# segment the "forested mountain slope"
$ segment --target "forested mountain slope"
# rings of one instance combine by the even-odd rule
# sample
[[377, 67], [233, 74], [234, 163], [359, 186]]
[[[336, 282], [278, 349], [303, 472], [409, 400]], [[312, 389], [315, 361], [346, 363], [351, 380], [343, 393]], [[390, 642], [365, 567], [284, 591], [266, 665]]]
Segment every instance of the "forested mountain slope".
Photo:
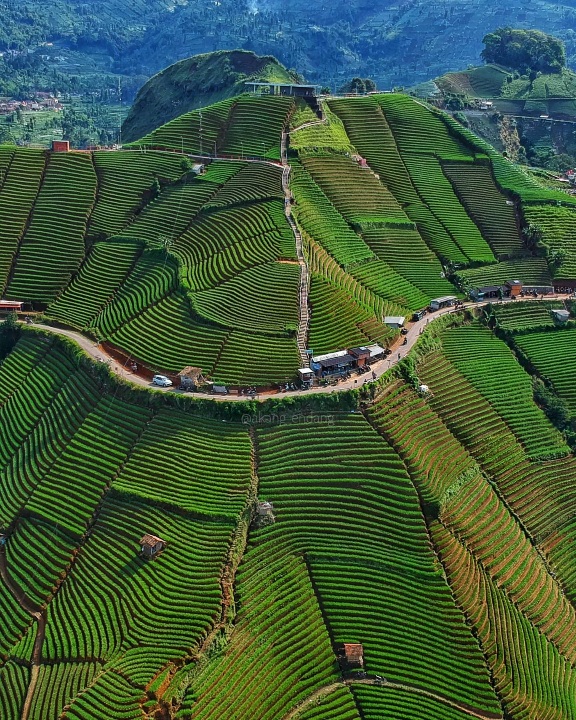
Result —
[[576, 9], [571, 1], [528, 3], [512, 0], [504, 5], [493, 0], [447, 0], [432, 4], [424, 0], [406, 0], [398, 4], [385, 0], [375, 4], [362, 0], [310, 3], [298, 0], [287, 6], [277, 0], [231, 0], [191, 2], [164, 0], [121, 2], [117, 0], [99, 0], [88, 4], [74, 0], [4, 0], [0, 5], [3, 21], [0, 37], [0, 50], [17, 50], [17, 58], [6, 54], [1, 61], [5, 87], [14, 80], [24, 87], [32, 78], [41, 78], [47, 90], [54, 70], [69, 76], [121, 73], [128, 77], [149, 76], [176, 61], [200, 53], [241, 48], [276, 57], [287, 67], [294, 68], [314, 81], [339, 84], [353, 75], [372, 76], [382, 88], [410, 85], [478, 62], [483, 35], [502, 25], [540, 29], [557, 35], [566, 41], [571, 64], [576, 56]]

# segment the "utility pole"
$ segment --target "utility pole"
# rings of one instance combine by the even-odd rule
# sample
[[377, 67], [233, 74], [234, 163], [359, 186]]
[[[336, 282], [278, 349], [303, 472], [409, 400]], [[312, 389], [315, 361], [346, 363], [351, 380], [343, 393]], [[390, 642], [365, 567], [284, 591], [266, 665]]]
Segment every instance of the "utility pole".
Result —
[[203, 139], [202, 135], [203, 131], [202, 126], [202, 110], [200, 110], [199, 113], [200, 124], [199, 129], [200, 152], [200, 155], [203, 155]]
[[120, 148], [122, 144], [122, 132], [121, 128], [122, 124], [122, 104], [121, 83], [121, 79], [119, 76], [118, 81], [118, 96], [119, 100], [118, 121], [118, 144]]

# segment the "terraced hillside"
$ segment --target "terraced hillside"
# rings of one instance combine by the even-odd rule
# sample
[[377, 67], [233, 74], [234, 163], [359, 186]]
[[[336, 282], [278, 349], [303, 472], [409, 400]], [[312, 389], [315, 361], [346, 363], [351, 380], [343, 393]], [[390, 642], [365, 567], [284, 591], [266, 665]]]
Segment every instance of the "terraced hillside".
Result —
[[[113, 379], [107, 368], [91, 364], [71, 342], [38, 330], [25, 330], [0, 367], [0, 602], [0, 718], [69, 719], [149, 720], [159, 713], [189, 720], [228, 717], [234, 720], [292, 718], [451, 720], [544, 717], [574, 719], [576, 591], [572, 546], [576, 462], [563, 437], [532, 399], [529, 375], [506, 344], [479, 322], [459, 316], [434, 323], [416, 350], [413, 363], [385, 375], [375, 393], [358, 392], [257, 408], [255, 403], [214, 404], [135, 391]], [[343, 643], [362, 643], [364, 672], [337, 659]], [[149, 532], [166, 543], [153, 560], [141, 556], [139, 542]], [[542, 333], [530, 303], [519, 303], [535, 329], [519, 339]], [[546, 333], [554, 344], [572, 331], [554, 328]], [[430, 391], [415, 390], [414, 372]], [[272, 514], [258, 507], [264, 500], [273, 504]]]
[[[178, 117], [121, 151], [61, 154], [20, 148], [1, 147], [0, 219], [0, 273], [3, 297], [28, 302], [27, 308], [45, 312], [46, 318], [78, 329], [121, 350], [125, 363], [138, 362], [153, 372], [177, 373], [187, 366], [199, 367], [212, 381], [235, 385], [266, 385], [293, 380], [309, 348], [320, 354], [369, 343], [392, 344], [398, 334], [383, 323], [385, 315], [409, 317], [439, 295], [461, 295], [473, 285], [499, 284], [513, 276], [539, 285], [573, 282], [574, 250], [571, 233], [576, 200], [567, 194], [542, 189], [503, 158], [450, 119], [401, 94], [330, 100], [320, 122], [302, 102], [289, 97], [242, 95]], [[197, 160], [202, 160], [207, 170], [197, 175]]]

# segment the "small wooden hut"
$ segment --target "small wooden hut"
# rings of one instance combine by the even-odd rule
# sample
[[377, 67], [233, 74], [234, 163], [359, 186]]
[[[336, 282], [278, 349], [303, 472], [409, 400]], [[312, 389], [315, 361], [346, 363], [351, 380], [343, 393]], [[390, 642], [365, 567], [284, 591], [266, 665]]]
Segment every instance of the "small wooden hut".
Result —
[[166, 541], [152, 534], [146, 534], [140, 539], [141, 553], [145, 558], [151, 558], [155, 556], [166, 547]]

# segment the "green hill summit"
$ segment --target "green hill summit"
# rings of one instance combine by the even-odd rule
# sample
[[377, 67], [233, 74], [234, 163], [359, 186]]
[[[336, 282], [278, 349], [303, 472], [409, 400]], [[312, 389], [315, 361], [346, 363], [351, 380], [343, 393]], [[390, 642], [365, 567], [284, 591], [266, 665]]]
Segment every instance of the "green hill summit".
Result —
[[240, 94], [245, 91], [244, 83], [248, 80], [268, 82], [295, 82], [299, 79], [272, 56], [259, 56], [250, 51], [232, 50], [196, 55], [173, 64], [151, 78], [139, 91], [122, 128], [123, 140], [128, 142], [136, 140], [171, 120], [187, 112]]

